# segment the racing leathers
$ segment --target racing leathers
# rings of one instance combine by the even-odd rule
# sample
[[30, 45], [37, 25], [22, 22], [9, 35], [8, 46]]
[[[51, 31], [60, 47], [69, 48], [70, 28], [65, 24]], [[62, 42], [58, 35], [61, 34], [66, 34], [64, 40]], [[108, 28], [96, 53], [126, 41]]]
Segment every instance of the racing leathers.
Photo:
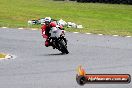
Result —
[[[49, 33], [52, 27], [57, 27], [58, 25], [56, 23], [52, 22], [50, 22], [49, 25], [43, 24], [41, 28], [43, 38], [45, 38], [46, 39], [45, 44], [46, 47], [50, 46], [50, 42], [49, 37], [50, 37], [50, 33]], [[59, 29], [63, 29], [63, 27], [61, 26], [59, 26]]]

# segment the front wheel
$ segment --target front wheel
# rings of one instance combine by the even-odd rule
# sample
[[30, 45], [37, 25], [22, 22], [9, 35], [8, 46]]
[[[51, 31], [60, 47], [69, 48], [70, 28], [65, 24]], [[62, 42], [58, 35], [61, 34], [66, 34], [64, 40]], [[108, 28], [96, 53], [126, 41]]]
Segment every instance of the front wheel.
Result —
[[60, 51], [63, 53], [68, 54], [70, 52], [67, 50], [67, 46], [65, 45], [63, 40], [62, 39], [59, 43], [60, 47]]

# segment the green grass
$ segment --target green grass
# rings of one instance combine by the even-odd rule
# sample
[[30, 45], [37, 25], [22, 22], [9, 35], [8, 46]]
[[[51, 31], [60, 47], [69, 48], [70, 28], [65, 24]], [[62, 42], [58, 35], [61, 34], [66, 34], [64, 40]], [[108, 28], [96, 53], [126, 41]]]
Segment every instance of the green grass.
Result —
[[5, 58], [6, 55], [0, 53], [0, 58]]
[[[0, 26], [17, 27], [28, 27], [27, 25], [27, 21], [33, 19], [43, 18], [47, 16], [51, 16], [53, 18], [58, 19], [62, 18], [63, 20], [68, 21], [74, 22], [78, 24], [82, 24], [84, 28], [82, 29], [70, 29], [72, 28], [65, 29], [68, 31], [76, 31], [84, 33], [85, 32], [100, 33], [107, 34], [112, 35], [110, 34], [128, 35], [132, 35], [132, 5], [126, 5], [108, 4], [90, 3], [86, 3], [66, 2], [58, 1], [46, 0], [0, 0]], [[32, 26], [40, 28], [40, 24], [39, 26]]]

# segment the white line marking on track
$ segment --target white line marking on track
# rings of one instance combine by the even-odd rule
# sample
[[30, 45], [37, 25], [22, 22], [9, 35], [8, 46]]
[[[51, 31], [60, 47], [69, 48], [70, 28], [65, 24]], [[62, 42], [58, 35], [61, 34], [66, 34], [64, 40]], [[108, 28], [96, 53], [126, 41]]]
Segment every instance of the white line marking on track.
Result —
[[25, 29], [23, 28], [17, 28], [20, 29]]
[[113, 35], [111, 36], [115, 36], [115, 37], [120, 35]]
[[125, 36], [129, 38], [130, 37], [132, 37], [132, 36]]
[[78, 32], [72, 32], [75, 33], [80, 33]]
[[33, 28], [30, 30], [38, 30], [34, 28]]
[[91, 33], [85, 33], [88, 34], [93, 34]]
[[6, 55], [5, 57], [6, 59], [10, 59], [11, 57], [11, 55]]
[[104, 35], [102, 34], [97, 34], [100, 35]]
[[[111, 35], [115, 37], [120, 36], [118, 35]], [[34, 28], [33, 28], [30, 30], [39, 30]], [[132, 36], [124, 36], [128, 38], [132, 37]], [[93, 33], [84, 33], [89, 35]], [[76, 34], [80, 32], [74, 32], [72, 33], [76, 33]], [[8, 28], [6, 27], [0, 27], [3, 28]], [[17, 28], [20, 29], [25, 29], [23, 28]], [[104, 35], [102, 34], [96, 34], [99, 35]], [[64, 32], [66, 32], [65, 30]]]
[[13, 55], [11, 55], [11, 59], [14, 59], [18, 56]]
[[0, 61], [6, 60], [15, 59], [17, 57], [14, 55], [10, 55], [8, 54], [4, 57], [6, 58], [0, 58]]
[[1, 27], [4, 28], [8, 28], [6, 27]]

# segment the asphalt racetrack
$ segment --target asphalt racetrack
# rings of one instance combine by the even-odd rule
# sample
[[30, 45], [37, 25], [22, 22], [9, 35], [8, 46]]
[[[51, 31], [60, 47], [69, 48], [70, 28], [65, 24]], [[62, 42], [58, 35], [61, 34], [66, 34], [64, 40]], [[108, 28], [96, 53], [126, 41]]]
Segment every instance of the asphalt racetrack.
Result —
[[126, 84], [87, 84], [83, 86], [78, 85], [76, 81], [76, 75], [77, 71], [76, 70], [79, 65], [82, 65], [88, 74], [93, 74], [91, 73], [97, 74], [101, 73], [102, 74], [111, 74], [109, 73], [116, 74], [128, 74], [132, 75], [132, 38], [107, 36], [91, 35], [70, 33], [66, 32], [66, 36], [68, 40], [68, 49], [70, 53], [67, 55], [61, 55], [61, 53], [57, 50], [53, 50], [52, 47], [46, 48], [44, 45], [44, 40], [41, 35], [41, 31], [23, 30], [8, 29], [8, 28], [4, 29], [0, 28], [0, 52], [8, 53], [15, 56], [14, 59], [6, 60], [1, 60], [0, 63], [0, 88], [132, 88], [132, 83]]

